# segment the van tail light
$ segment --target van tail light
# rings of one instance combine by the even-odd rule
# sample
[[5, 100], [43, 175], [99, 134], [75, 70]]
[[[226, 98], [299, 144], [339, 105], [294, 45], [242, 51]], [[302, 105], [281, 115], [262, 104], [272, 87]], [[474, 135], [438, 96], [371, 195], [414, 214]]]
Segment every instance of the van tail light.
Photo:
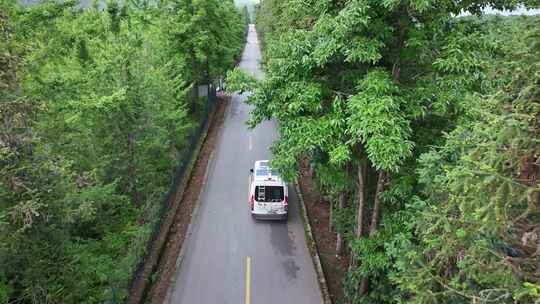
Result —
[[284, 199], [283, 203], [284, 205], [284, 210], [287, 211], [288, 209], [288, 196], [285, 196]]
[[254, 195], [251, 195], [249, 201], [250, 208], [253, 212], [254, 208]]

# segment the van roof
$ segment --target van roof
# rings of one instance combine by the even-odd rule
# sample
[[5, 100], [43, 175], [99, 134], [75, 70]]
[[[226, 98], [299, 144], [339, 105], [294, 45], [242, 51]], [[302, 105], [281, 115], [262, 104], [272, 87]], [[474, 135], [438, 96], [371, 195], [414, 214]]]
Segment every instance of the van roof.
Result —
[[254, 171], [254, 180], [258, 182], [258, 184], [267, 184], [282, 185], [283, 182], [277, 171], [272, 169], [269, 165], [269, 160], [259, 160], [255, 162]]

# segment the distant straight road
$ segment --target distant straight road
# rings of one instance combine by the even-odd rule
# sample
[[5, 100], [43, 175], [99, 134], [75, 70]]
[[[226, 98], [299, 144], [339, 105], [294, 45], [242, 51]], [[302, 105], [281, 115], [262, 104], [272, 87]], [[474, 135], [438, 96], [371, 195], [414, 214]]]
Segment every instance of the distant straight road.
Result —
[[[323, 302], [311, 257], [307, 247], [296, 194], [293, 188], [289, 188], [290, 198], [290, 213], [288, 222], [256, 222], [251, 218], [248, 207], [248, 173], [256, 159], [267, 159], [271, 157], [269, 147], [277, 135], [274, 122], [264, 122], [251, 132], [245, 124], [249, 117], [250, 106], [243, 103], [245, 96], [235, 95], [232, 99], [208, 174], [208, 180], [201, 194], [201, 204], [197, 216], [193, 218], [192, 233], [184, 244], [186, 251], [183, 261], [176, 276], [170, 303], [187, 304], [244, 304], [249, 302], [253, 304], [318, 304]], [[240, 65], [241, 69], [263, 78], [259, 65], [261, 55], [254, 26], [250, 25], [247, 44]]]

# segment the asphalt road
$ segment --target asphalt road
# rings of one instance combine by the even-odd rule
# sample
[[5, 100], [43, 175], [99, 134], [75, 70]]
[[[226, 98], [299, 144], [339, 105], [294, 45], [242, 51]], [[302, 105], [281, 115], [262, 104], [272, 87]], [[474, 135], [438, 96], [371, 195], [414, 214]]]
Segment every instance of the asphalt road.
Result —
[[[267, 159], [271, 157], [269, 147], [277, 135], [274, 122], [265, 122], [253, 130], [248, 130], [245, 123], [249, 116], [250, 106], [243, 103], [245, 96], [235, 95], [227, 112], [224, 125], [214, 155], [214, 159], [210, 165], [206, 184], [201, 194], [201, 204], [197, 214], [194, 218], [192, 232], [185, 244], [186, 250], [181, 266], [176, 276], [170, 303], [191, 304], [244, 304], [248, 302], [255, 304], [277, 303], [312, 304], [323, 303], [313, 264], [307, 247], [296, 194], [293, 187], [289, 188], [290, 198], [290, 213], [288, 222], [272, 222], [256, 221], [251, 218], [248, 207], [248, 173], [256, 159]], [[241, 68], [259, 77], [264, 77], [259, 68], [259, 61], [261, 56], [256, 33], [251, 25], [247, 44], [240, 64]]]

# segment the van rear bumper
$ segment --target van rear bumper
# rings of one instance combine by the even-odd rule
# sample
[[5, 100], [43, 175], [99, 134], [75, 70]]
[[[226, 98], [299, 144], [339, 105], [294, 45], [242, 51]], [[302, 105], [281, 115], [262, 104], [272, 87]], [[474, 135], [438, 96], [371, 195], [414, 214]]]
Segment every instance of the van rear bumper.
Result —
[[288, 213], [255, 213], [253, 212], [251, 213], [253, 217], [254, 218], [258, 220], [286, 220], [288, 217]]

